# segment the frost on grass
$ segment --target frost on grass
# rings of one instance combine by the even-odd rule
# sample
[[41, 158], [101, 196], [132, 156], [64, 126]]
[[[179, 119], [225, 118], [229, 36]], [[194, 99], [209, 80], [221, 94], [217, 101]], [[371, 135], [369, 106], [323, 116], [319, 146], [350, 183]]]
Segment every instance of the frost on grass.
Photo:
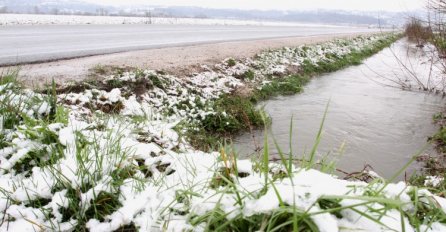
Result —
[[[370, 46], [371, 37], [351, 41], [335, 42], [325, 49], [325, 45], [264, 53], [257, 60], [237, 61], [230, 65], [225, 61], [213, 68], [188, 78], [180, 78], [151, 71], [128, 72], [105, 80], [96, 87], [77, 92], [64, 93], [57, 96], [38, 94], [21, 89], [10, 83], [0, 86], [0, 168], [0, 231], [113, 231], [129, 227], [141, 231], [222, 231], [241, 230], [262, 231], [282, 228], [287, 231], [295, 229], [315, 231], [403, 231], [445, 231], [446, 200], [427, 191], [409, 186], [402, 182], [389, 184], [379, 178], [370, 183], [342, 180], [335, 176], [306, 167], [300, 167], [287, 163], [264, 163], [248, 160], [237, 160], [231, 152], [224, 149], [209, 153], [196, 150], [178, 132], [177, 126], [183, 122], [198, 123], [210, 115], [230, 117], [229, 113], [215, 111], [213, 103], [224, 94], [230, 94], [243, 85], [259, 85], [277, 77], [269, 74], [287, 72], [292, 65], [299, 67], [307, 59], [316, 64], [322, 60], [333, 59], [333, 55], [323, 56], [324, 51], [340, 55], [353, 50], [335, 50], [335, 44], [339, 43], [339, 48], [353, 44], [351, 49], [359, 49]], [[436, 184], [433, 177], [430, 184]]]
[[427, 187], [436, 187], [440, 185], [444, 180], [444, 178], [443, 177], [435, 176], [426, 176], [426, 178], [424, 182], [424, 185]]

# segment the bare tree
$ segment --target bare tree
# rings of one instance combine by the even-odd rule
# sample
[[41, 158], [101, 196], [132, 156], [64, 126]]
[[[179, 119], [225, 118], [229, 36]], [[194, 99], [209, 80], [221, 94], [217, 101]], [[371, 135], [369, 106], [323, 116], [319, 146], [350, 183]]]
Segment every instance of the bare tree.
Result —
[[[419, 19], [410, 17], [405, 29], [405, 33], [409, 41], [409, 46], [407, 46], [407, 51], [400, 52], [394, 51], [391, 47], [390, 49], [397, 63], [400, 70], [398, 73], [391, 77], [378, 74], [384, 82], [379, 81], [380, 84], [391, 85], [394, 87], [399, 87], [406, 90], [417, 90], [439, 94], [446, 96], [446, 58], [445, 54], [446, 48], [445, 30], [446, 18], [446, 0], [426, 0], [427, 17], [423, 19]], [[410, 43], [415, 43], [416, 48], [413, 47]], [[422, 67], [421, 73], [416, 69]]]
[[427, 8], [429, 13], [428, 16], [428, 22], [434, 33], [433, 38], [433, 42], [439, 50], [440, 55], [444, 57], [446, 54], [446, 0], [428, 0]]

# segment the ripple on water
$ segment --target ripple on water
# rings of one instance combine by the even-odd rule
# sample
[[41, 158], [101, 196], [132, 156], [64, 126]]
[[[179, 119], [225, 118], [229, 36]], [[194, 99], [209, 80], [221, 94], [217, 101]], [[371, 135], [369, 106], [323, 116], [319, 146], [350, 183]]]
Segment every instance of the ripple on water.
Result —
[[[405, 164], [427, 143], [427, 138], [435, 133], [436, 127], [432, 123], [432, 115], [441, 111], [445, 102], [441, 97], [418, 92], [406, 91], [376, 83], [391, 84], [382, 77], [401, 78], [406, 78], [407, 73], [402, 70], [395, 58], [394, 53], [403, 59], [412, 59], [416, 53], [406, 52], [407, 46], [406, 41], [398, 41], [391, 49], [387, 49], [368, 59], [361, 65], [352, 67], [313, 79], [305, 88], [304, 93], [285, 97], [278, 97], [262, 103], [272, 118], [272, 125], [270, 135], [274, 137], [283, 150], [288, 150], [290, 122], [292, 117], [294, 128], [292, 137], [293, 153], [300, 156], [311, 149], [322, 119], [325, 108], [329, 101], [329, 108], [322, 140], [318, 150], [321, 156], [330, 152], [339, 159], [339, 168], [349, 171], [361, 170], [366, 163], [372, 165], [377, 172], [386, 177], [390, 177]], [[236, 138], [235, 146], [240, 152], [242, 157], [248, 157], [254, 149], [251, 135], [245, 134]], [[416, 67], [418, 73], [428, 73], [428, 66], [420, 64]], [[345, 141], [345, 150], [341, 157], [335, 155], [337, 150]], [[255, 131], [254, 135], [261, 145], [263, 131]], [[278, 152], [273, 149], [272, 153]], [[270, 147], [274, 147], [273, 142]]]

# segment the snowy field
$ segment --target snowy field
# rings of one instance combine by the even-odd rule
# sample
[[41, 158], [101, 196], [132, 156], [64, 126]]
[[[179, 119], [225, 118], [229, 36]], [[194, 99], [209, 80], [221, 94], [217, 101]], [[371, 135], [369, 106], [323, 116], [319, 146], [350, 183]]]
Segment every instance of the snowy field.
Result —
[[[0, 231], [70, 231], [85, 228], [93, 232], [105, 232], [131, 228], [140, 231], [230, 231], [236, 228], [248, 231], [270, 231], [275, 229], [329, 232], [348, 231], [417, 231], [436, 232], [445, 231], [446, 199], [435, 195], [427, 190], [408, 186], [403, 182], [389, 184], [373, 172], [366, 173], [375, 179], [370, 182], [342, 180], [331, 174], [328, 167], [324, 170], [313, 169], [315, 160], [299, 167], [287, 162], [269, 163], [267, 153], [258, 160], [238, 160], [228, 149], [208, 153], [194, 149], [182, 135], [181, 124], [198, 125], [210, 117], [231, 124], [231, 115], [214, 108], [214, 103], [221, 96], [247, 85], [262, 88], [272, 83], [271, 76], [285, 76], [290, 67], [298, 68], [305, 63], [331, 62], [350, 53], [367, 49], [386, 39], [387, 34], [348, 40], [338, 40], [320, 45], [304, 46], [264, 52], [252, 60], [226, 60], [214, 67], [202, 67], [206, 70], [184, 79], [150, 70], [123, 73], [107, 78], [96, 86], [90, 86], [52, 96], [19, 88], [11, 82], [4, 81], [0, 86], [0, 190]], [[431, 177], [425, 186], [438, 185], [444, 179]], [[116, 86], [110, 89], [98, 88], [101, 86]]]
[[[270, 22], [241, 20], [219, 19], [182, 18], [159, 18], [155, 17], [151, 18], [145, 17], [132, 17], [110, 16], [88, 16], [66, 15], [44, 15], [22, 14], [0, 14], [0, 25], [53, 25], [51, 24], [60, 25], [74, 25], [97, 24], [163, 24], [167, 25], [169, 24], [192, 25], [239, 25], [262, 26], [315, 26], [316, 24], [293, 23], [281, 22]], [[317, 24], [318, 27], [340, 27], [338, 26], [321, 25]]]

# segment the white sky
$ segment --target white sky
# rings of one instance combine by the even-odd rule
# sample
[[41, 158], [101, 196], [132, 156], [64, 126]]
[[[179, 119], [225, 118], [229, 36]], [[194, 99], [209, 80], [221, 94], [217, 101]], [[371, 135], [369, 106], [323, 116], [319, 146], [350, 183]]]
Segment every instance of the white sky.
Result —
[[112, 5], [128, 5], [139, 4], [165, 6], [197, 6], [213, 8], [224, 8], [247, 9], [258, 9], [265, 10], [269, 9], [288, 10], [325, 9], [359, 10], [368, 11], [409, 11], [423, 8], [426, 0], [123, 0], [83, 0], [86, 1], [96, 3], [104, 3]]

